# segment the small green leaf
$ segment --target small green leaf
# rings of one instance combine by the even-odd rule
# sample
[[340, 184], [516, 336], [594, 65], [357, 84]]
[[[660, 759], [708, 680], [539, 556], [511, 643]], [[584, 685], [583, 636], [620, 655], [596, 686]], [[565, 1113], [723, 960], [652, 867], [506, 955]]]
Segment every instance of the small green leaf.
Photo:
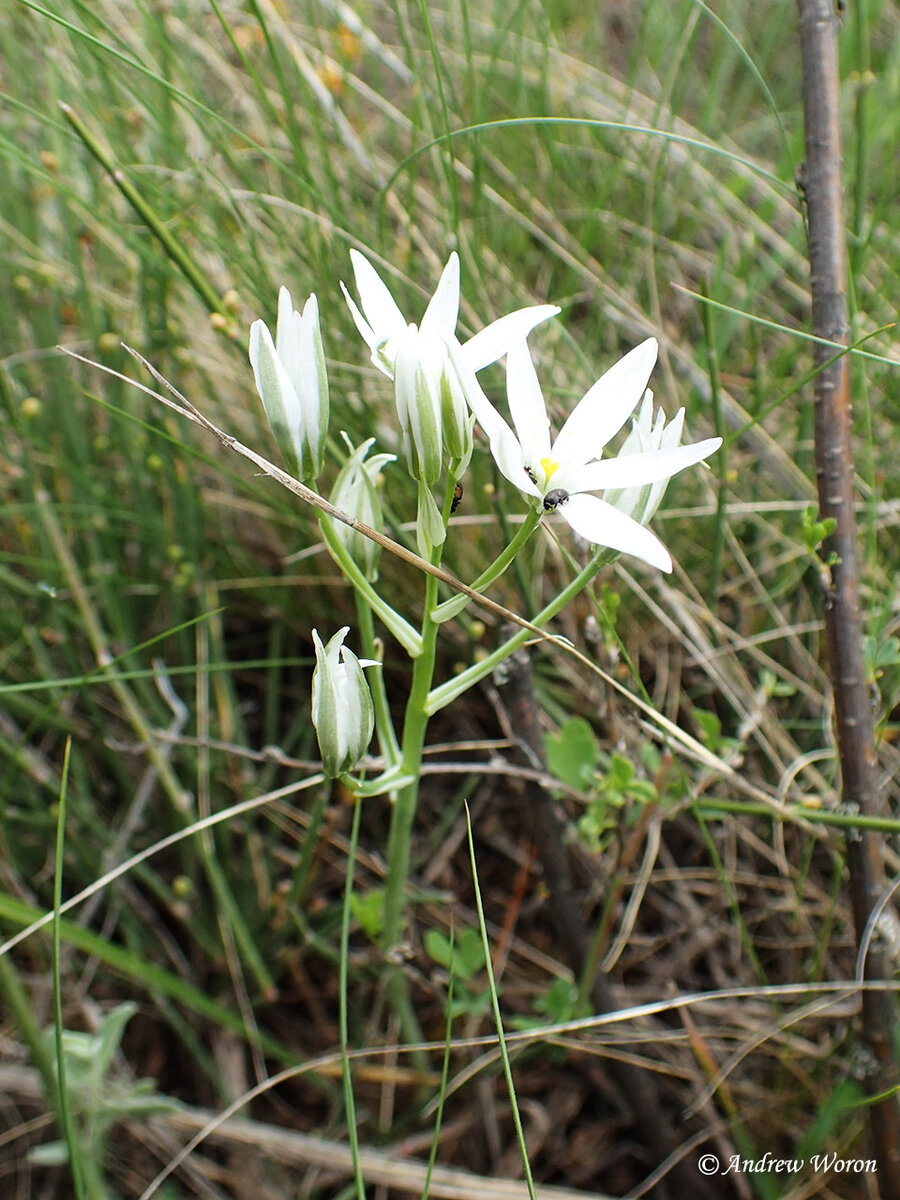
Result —
[[466, 929], [451, 943], [450, 939], [438, 930], [431, 929], [425, 932], [424, 941], [425, 949], [433, 961], [449, 970], [454, 977], [467, 981], [484, 968], [484, 954], [481, 939], [478, 933], [472, 929]]
[[807, 506], [802, 515], [802, 532], [808, 551], [812, 554], [816, 554], [823, 541], [833, 533], [836, 527], [836, 521], [833, 517], [820, 520], [815, 506], [811, 504]]
[[353, 892], [350, 899], [352, 914], [368, 938], [376, 942], [383, 931], [384, 919], [384, 889], [371, 889], [364, 896]]
[[721, 736], [721, 721], [715, 712], [694, 707], [693, 716], [698, 725], [702, 742], [709, 748], [713, 748], [719, 744]]
[[587, 721], [579, 717], [573, 717], [565, 722], [557, 734], [548, 734], [545, 741], [548, 766], [554, 776], [571, 787], [582, 790], [590, 790], [594, 787], [596, 770], [600, 756], [600, 749], [596, 736]]
[[765, 667], [760, 674], [760, 686], [766, 695], [772, 697], [789, 697], [796, 694], [796, 688], [792, 685], [779, 679], [775, 672]]
[[575, 1016], [578, 996], [578, 991], [573, 983], [564, 979], [556, 979], [547, 991], [535, 1000], [534, 1007], [536, 1011], [546, 1016], [554, 1023], [561, 1023], [572, 1020]]

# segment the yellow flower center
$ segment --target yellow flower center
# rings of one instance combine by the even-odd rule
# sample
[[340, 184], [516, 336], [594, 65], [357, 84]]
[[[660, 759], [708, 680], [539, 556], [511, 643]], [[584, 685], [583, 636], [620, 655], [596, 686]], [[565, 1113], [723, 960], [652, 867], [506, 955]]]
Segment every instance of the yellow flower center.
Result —
[[540, 465], [544, 474], [544, 488], [548, 486], [552, 476], [558, 468], [560, 464], [548, 457], [540, 459]]

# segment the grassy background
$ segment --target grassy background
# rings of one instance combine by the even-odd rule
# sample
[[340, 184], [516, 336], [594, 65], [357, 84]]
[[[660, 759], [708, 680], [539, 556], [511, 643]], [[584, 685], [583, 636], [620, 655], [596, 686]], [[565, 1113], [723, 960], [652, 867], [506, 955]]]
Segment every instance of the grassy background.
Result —
[[[545, 393], [561, 417], [618, 354], [652, 332], [663, 345], [653, 387], [669, 413], [685, 404], [692, 438], [728, 432], [712, 470], [678, 480], [655, 524], [679, 564], [669, 580], [624, 561], [557, 628], [737, 770], [732, 778], [681, 755], [670, 765], [655, 727], [570, 661], [538, 655], [539, 690], [555, 752], [558, 775], [581, 752], [589, 773], [566, 812], [588, 841], [577, 853], [584, 904], [624, 1004], [746, 984], [814, 984], [853, 975], [852, 931], [838, 834], [744, 815], [704, 821], [696, 801], [833, 801], [835, 772], [820, 622], [819, 570], [802, 522], [813, 495], [809, 324], [804, 229], [794, 178], [802, 156], [798, 41], [793, 5], [625, 1], [586, 15], [579, 5], [380, 6], [310, 3], [1, 2], [0, 372], [4, 520], [0, 534], [0, 929], [8, 936], [51, 907], [56, 819], [65, 738], [72, 737], [63, 887], [70, 896], [137, 851], [209, 814], [309, 776], [316, 750], [309, 723], [310, 631], [354, 622], [353, 600], [324, 551], [311, 514], [128, 383], [57, 353], [58, 344], [141, 379], [120, 341], [135, 347], [218, 424], [275, 458], [245, 356], [249, 321], [273, 317], [278, 284], [319, 295], [333, 399], [333, 428], [397, 449], [389, 396], [361, 349], [338, 288], [355, 245], [379, 262], [405, 313], [419, 315], [451, 248], [460, 251], [466, 329], [527, 303], [560, 302], [562, 319], [532, 337]], [[297, 792], [146, 860], [68, 916], [62, 959], [65, 1025], [88, 1031], [124, 996], [140, 1006], [124, 1037], [130, 1069], [191, 1106], [222, 1107], [278, 1067], [337, 1048], [338, 936], [351, 810], [342, 794]], [[854, 337], [879, 331], [853, 366], [867, 632], [885, 799], [897, 801], [897, 393], [895, 316], [900, 238], [895, 156], [900, 134], [900, 10], [885, 0], [853, 4], [841, 36]], [[803, 993], [784, 1001], [730, 999], [641, 1028], [628, 1051], [668, 1078], [676, 1105], [699, 1105], [695, 1124], [741, 1150], [864, 1154], [862, 1113], [844, 1108], [856, 1041], [845, 1010], [800, 1018]], [[573, 1013], [568, 972], [554, 957], [514, 780], [480, 775], [435, 773], [417, 827], [413, 971], [425, 1036], [443, 1038], [446, 981], [425, 932], [474, 927], [460, 803], [471, 798], [507, 1019], [532, 1022]], [[590, 1055], [535, 1042], [516, 1069], [538, 1179], [618, 1194], [642, 1177], [627, 1119], [592, 1073]], [[508, 1105], [493, 1059], [450, 1094], [441, 1158], [498, 1177], [517, 1170]], [[357, 1081], [361, 1141], [427, 1156], [436, 1059], [411, 1081], [374, 1051]], [[228, 1150], [203, 1148], [167, 1196], [338, 1195], [340, 1185], [268, 1152], [245, 1162], [227, 1187]], [[36, 933], [4, 959], [4, 1058], [25, 1063], [37, 1030], [52, 1024], [51, 941]], [[469, 579], [498, 551], [505, 516], [520, 510], [478, 452], [446, 563]], [[333, 1059], [327, 1069], [271, 1091], [244, 1114], [345, 1142], [345, 1117]], [[27, 1146], [52, 1136], [25, 1084], [0, 1140], [0, 1184], [11, 1197], [68, 1195], [66, 1172], [29, 1163]], [[392, 1036], [379, 996], [379, 952], [355, 922], [350, 965], [350, 1043], [374, 1048]], [[566, 539], [537, 538], [496, 595], [528, 616], [570, 575]], [[116, 1133], [110, 1185], [135, 1196], [174, 1154], [171, 1134], [137, 1123]], [[479, 691], [434, 722], [454, 762], [478, 764], [501, 733], [490, 695]], [[366, 809], [356, 892], [363, 899], [380, 884], [387, 815], [379, 801]], [[495, 641], [495, 630], [470, 620], [448, 625], [440, 653], [445, 676]], [[414, 492], [395, 467], [385, 493], [391, 531], [413, 543]], [[471, 973], [455, 1034], [490, 1033], [482, 975]], [[604, 790], [615, 750], [655, 783], [655, 797]], [[414, 614], [422, 592], [410, 570], [384, 563], [383, 578]], [[405, 659], [389, 651], [387, 683], [400, 702], [406, 685]], [[576, 752], [571, 717], [589, 721], [596, 739]], [[62, 114], [62, 101], [97, 145], [93, 155]], [[756, 1179], [760, 1194], [789, 1194], [791, 1182]], [[454, 1076], [472, 1057], [462, 1047], [452, 1057]], [[502, 396], [502, 371], [484, 377]]]

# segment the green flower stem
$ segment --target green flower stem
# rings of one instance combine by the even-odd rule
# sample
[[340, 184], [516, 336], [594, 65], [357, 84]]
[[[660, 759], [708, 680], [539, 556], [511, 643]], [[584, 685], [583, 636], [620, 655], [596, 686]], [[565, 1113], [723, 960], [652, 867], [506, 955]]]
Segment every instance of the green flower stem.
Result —
[[[528, 513], [516, 534], [502, 552], [494, 561], [470, 586], [477, 591], [481, 591], [505, 572], [525, 543], [540, 523], [541, 512], [531, 509]], [[432, 620], [441, 623], [458, 615], [471, 603], [471, 597], [459, 593], [436, 607], [432, 614]]]
[[343, 1090], [348, 1131], [354, 1167], [354, 1181], [358, 1200], [365, 1200], [365, 1187], [360, 1168], [358, 1132], [350, 1059], [348, 1051], [349, 1043], [347, 1002], [348, 996], [349, 935], [352, 906], [353, 883], [362, 805], [358, 797], [354, 803], [354, 810], [347, 865], [347, 871], [341, 921], [339, 972], [339, 1032]]
[[[453, 701], [482, 679], [491, 674], [493, 670], [533, 636], [529, 629], [521, 629], [486, 658], [429, 692], [425, 702], [425, 713], [428, 718]], [[587, 564], [562, 592], [533, 618], [532, 624], [541, 627], [547, 623], [580, 593], [593, 579], [600, 570], [614, 560], [617, 554], [605, 548], [598, 548]]]
[[375, 715], [376, 732], [380, 751], [388, 769], [400, 763], [400, 749], [393, 726], [384, 680], [382, 654], [378, 653], [380, 647], [375, 636], [372, 611], [364, 596], [357, 589], [355, 593], [358, 625], [362, 650], [365, 657], [378, 660], [382, 665], [372, 669], [366, 677], [369, 683]]
[[348, 552], [335, 531], [331, 519], [323, 516], [319, 522], [327, 548], [343, 572], [370, 606], [378, 615], [388, 629], [413, 659], [421, 652], [421, 635], [381, 597]]
[[[426, 577], [420, 654], [414, 660], [412, 686], [406, 709], [401, 745], [401, 766], [413, 781], [398, 791], [393, 810], [388, 845], [388, 863], [385, 889], [382, 945], [387, 952], [399, 943], [403, 931], [406, 887], [409, 873], [410, 844], [417, 803], [420, 771], [426, 731], [430, 714], [427, 708], [435, 664], [437, 635], [441, 625], [432, 616], [438, 593], [438, 580], [430, 575]], [[442, 514], [446, 528], [454, 492], [456, 476], [451, 463]], [[430, 559], [433, 565], [439, 565], [443, 548], [440, 544], [432, 549]], [[402, 1002], [403, 976], [398, 976], [396, 1001]]]
[[66, 1146], [76, 1200], [85, 1200], [90, 1195], [85, 1188], [85, 1174], [81, 1140], [75, 1128], [72, 1112], [72, 1097], [67, 1083], [62, 1004], [61, 975], [60, 965], [61, 959], [60, 911], [62, 903], [62, 893], [67, 791], [71, 745], [71, 735], [66, 740], [58, 804], [56, 847], [54, 873], [52, 934], [54, 1027], [56, 1056], [57, 1092], [60, 1102], [61, 1129]]

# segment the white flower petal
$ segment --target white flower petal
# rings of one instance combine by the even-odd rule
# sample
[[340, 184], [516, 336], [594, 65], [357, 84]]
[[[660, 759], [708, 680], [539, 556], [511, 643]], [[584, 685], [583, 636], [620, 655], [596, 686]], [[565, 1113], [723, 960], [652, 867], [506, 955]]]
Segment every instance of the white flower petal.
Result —
[[543, 396], [526, 341], [520, 338], [511, 345], [507, 357], [507, 390], [509, 407], [525, 462], [540, 479], [541, 461], [550, 458], [550, 425]]
[[465, 343], [462, 349], [466, 361], [473, 371], [478, 371], [502, 357], [514, 341], [525, 338], [535, 326], [559, 313], [560, 307], [553, 305], [541, 305], [524, 308], [508, 314], [485, 327]]
[[659, 449], [668, 449], [680, 444], [685, 418], [685, 411], [682, 407], [676, 414], [672, 421], [665, 425], [662, 419], [662, 411], [658, 412], [656, 426], [654, 432], [658, 429]]
[[[310, 368], [315, 366], [313, 346], [310, 336], [311, 326], [306, 323], [298, 312], [283, 305], [280, 297], [275, 346], [294, 388], [304, 406], [317, 388], [317, 381], [311, 374]], [[289, 293], [283, 293], [289, 297]]]
[[379, 343], [402, 335], [406, 329], [407, 323], [390, 292], [368, 260], [358, 251], [351, 249], [350, 255], [354, 271], [356, 285], [362, 309]]
[[257, 320], [251, 325], [249, 343], [249, 356], [258, 392], [262, 400], [269, 424], [276, 441], [284, 453], [293, 453], [296, 459], [291, 468], [296, 468], [296, 460], [300, 458], [302, 447], [302, 415], [299, 397], [277, 352], [269, 330], [262, 320]]
[[365, 318], [343, 282], [341, 282], [340, 286], [357, 328], [360, 334], [373, 353], [373, 361], [383, 373], [387, 373], [383, 364], [376, 361], [375, 356], [378, 345], [378, 339], [374, 331]]
[[467, 401], [483, 431], [488, 438], [491, 452], [502, 474], [521, 491], [539, 497], [540, 493], [525, 471], [526, 464], [519, 441], [505, 420], [497, 411], [487, 397], [477, 380], [473, 368], [467, 364], [458, 342], [454, 339], [448, 343], [448, 353], [460, 379]]
[[338, 630], [327, 643], [326, 652], [330, 657], [330, 665], [336, 665], [338, 661], [345, 637], [350, 631], [350, 625], [345, 625]]
[[440, 477], [442, 463], [442, 436], [439, 380], [422, 359], [422, 349], [428, 349], [415, 325], [410, 325], [398, 345], [395, 366], [395, 401], [399, 419], [406, 442], [407, 458], [411, 473], [431, 485]]
[[307, 392], [309, 385], [304, 379], [304, 371], [307, 365], [304, 361], [304, 324], [300, 314], [293, 309], [290, 293], [283, 287], [279, 293], [275, 348], [298, 396], [303, 397]]
[[621, 454], [615, 458], [589, 463], [567, 473], [560, 472], [558, 485], [573, 493], [636, 487], [666, 479], [703, 460], [717, 450], [721, 444], [721, 438], [711, 438], [698, 443], [667, 450], [655, 450], [643, 453]]
[[673, 569], [670, 555], [664, 546], [652, 532], [604, 501], [594, 496], [581, 493], [560, 504], [557, 510], [574, 531], [591, 543], [602, 545], [639, 558], [651, 565], [668, 573]]
[[531, 479], [526, 470], [527, 465], [522, 454], [521, 445], [504, 421], [490, 437], [490, 450], [502, 474], [522, 492], [538, 498], [542, 493]]
[[[388, 453], [381, 453], [367, 460], [364, 465], [365, 470], [374, 484], [377, 480], [379, 475], [383, 470], [387, 463], [396, 461], [396, 455]], [[374, 442], [374, 438], [369, 441]]]
[[292, 331], [292, 319], [295, 312], [290, 291], [283, 284], [279, 290], [278, 296], [275, 344], [279, 355], [284, 359], [287, 346], [291, 339]]
[[653, 392], [650, 388], [646, 389], [638, 411], [637, 417], [635, 418], [638, 429], [644, 436], [648, 436], [654, 431], [653, 418]]
[[[659, 419], [654, 428], [652, 407], [653, 393], [647, 388], [637, 414], [633, 417], [632, 426], [619, 452], [619, 456], [639, 453], [660, 448], [660, 436], [665, 423], [665, 416], [661, 408], [657, 414]], [[674, 446], [680, 443], [676, 440], [671, 444]]]
[[458, 256], [454, 250], [450, 256], [420, 324], [420, 329], [423, 335], [434, 335], [444, 338], [454, 336], [458, 316], [460, 284], [460, 268]]
[[563, 426], [553, 446], [552, 455], [555, 460], [584, 463], [600, 457], [603, 447], [619, 430], [642, 398], [657, 356], [658, 346], [656, 338], [649, 338], [627, 354], [612, 367], [590, 388]]

